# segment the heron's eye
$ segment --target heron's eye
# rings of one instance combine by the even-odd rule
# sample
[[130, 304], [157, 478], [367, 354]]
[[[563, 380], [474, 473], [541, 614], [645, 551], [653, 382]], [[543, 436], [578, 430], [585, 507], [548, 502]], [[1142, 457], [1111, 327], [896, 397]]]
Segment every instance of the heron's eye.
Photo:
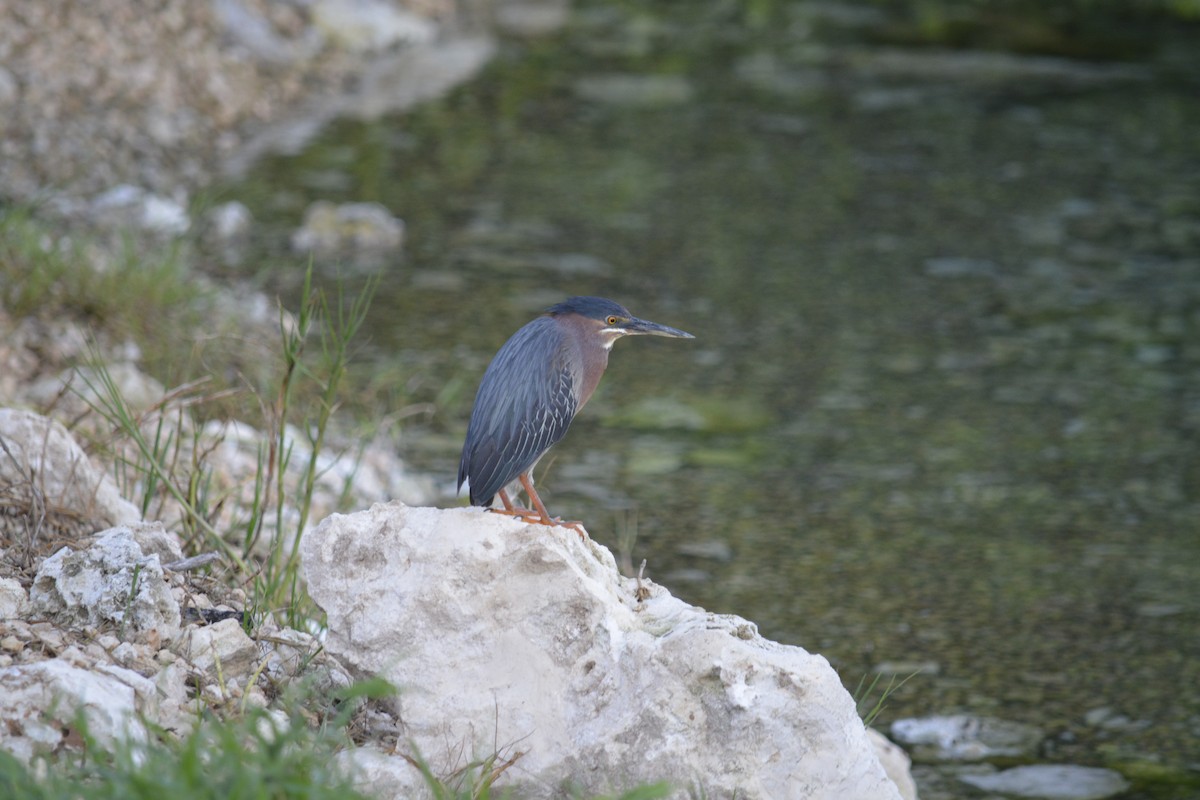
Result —
[[615, 326], [619, 322], [619, 318], [616, 316], [608, 316], [606, 322], [609, 326]]

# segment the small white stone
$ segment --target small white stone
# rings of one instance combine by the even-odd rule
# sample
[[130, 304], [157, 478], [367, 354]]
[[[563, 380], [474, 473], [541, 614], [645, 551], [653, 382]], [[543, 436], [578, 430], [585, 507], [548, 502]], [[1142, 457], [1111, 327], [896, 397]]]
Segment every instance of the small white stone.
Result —
[[262, 689], [256, 685], [252, 685], [245, 693], [245, 704], [249, 707], [267, 708], [269, 701]]
[[280, 733], [287, 730], [291, 726], [291, 721], [281, 709], [268, 709], [263, 717], [259, 719], [257, 727], [259, 735], [266, 741], [272, 741]]
[[82, 649], [75, 645], [71, 645], [65, 649], [59, 654], [58, 658], [67, 664], [78, 667], [90, 668], [94, 663], [93, 659], [89, 658]]
[[0, 108], [4, 108], [14, 106], [18, 101], [21, 95], [20, 84], [10, 70], [0, 66]]
[[380, 50], [402, 43], [423, 43], [432, 41], [437, 31], [436, 24], [383, 0], [316, 0], [312, 8], [313, 23], [334, 42], [345, 49], [362, 52]]
[[180, 662], [166, 665], [153, 679], [158, 699], [158, 715], [155, 721], [165, 728], [182, 733], [189, 731], [195, 722], [193, 704], [190, 699], [188, 687], [188, 669]]
[[377, 202], [349, 203], [337, 205], [324, 201], [316, 201], [307, 208], [302, 226], [292, 236], [292, 249], [303, 252], [312, 251], [323, 254], [329, 254], [341, 251], [387, 251], [399, 248], [404, 241], [405, 223]]
[[124, 666], [128, 666], [140, 656], [135, 645], [130, 642], [122, 642], [112, 648], [110, 655], [119, 663]]
[[62, 658], [25, 665], [10, 666], [0, 670], [0, 718], [9, 722], [0, 726], [0, 747], [27, 763], [36, 753], [54, 750], [63, 741], [63, 730], [73, 724], [76, 713], [82, 711], [87, 717], [90, 732], [103, 745], [122, 737], [144, 742], [147, 735], [138, 715], [149, 709], [139, 701], [139, 694], [129, 685], [113, 675], [70, 664]]
[[134, 527], [122, 526], [101, 533], [87, 550], [75, 551], [65, 547], [43, 561], [36, 575], [30, 598], [34, 611], [66, 624], [79, 626], [115, 623], [134, 633], [156, 632], [164, 640], [170, 640], [178, 634], [180, 621], [179, 607], [164, 579], [158, 554], [144, 555], [137, 537], [149, 535], [141, 523], [134, 523]]
[[905, 751], [876, 730], [868, 728], [867, 732], [876, 753], [889, 778], [895, 783], [901, 795], [904, 800], [918, 800], [918, 790], [911, 773], [911, 760]]
[[257, 654], [257, 646], [244, 632], [237, 620], [228, 619], [206, 626], [189, 626], [182, 635], [178, 653], [200, 669], [215, 676], [219, 662], [221, 672], [228, 678], [248, 668], [253, 662]]
[[986, 775], [966, 775], [959, 777], [963, 782], [988, 792], [994, 792], [1006, 795], [1051, 800], [1101, 800], [1123, 793], [1129, 788], [1129, 784], [1120, 773], [1107, 769], [1068, 765], [1032, 765], [1017, 767]]
[[171, 235], [185, 233], [190, 226], [190, 218], [182, 204], [174, 200], [156, 195], [136, 186], [122, 184], [104, 191], [92, 201], [93, 212], [103, 216], [117, 215], [117, 217], [147, 230]]
[[243, 204], [237, 201], [231, 201], [216, 206], [208, 213], [207, 218], [214, 238], [222, 242], [227, 242], [245, 235], [250, 229], [253, 223], [253, 218], [248, 208]]
[[909, 749], [919, 759], [930, 761], [975, 761], [998, 756], [1014, 757], [1031, 754], [1043, 737], [1042, 731], [1034, 726], [1001, 719], [961, 714], [957, 715], [933, 715], [928, 717], [897, 719], [891, 727], [892, 738]]
[[28, 611], [28, 595], [19, 581], [14, 578], [0, 578], [0, 620], [8, 620], [23, 616]]
[[96, 527], [139, 521], [141, 515], [138, 509], [122, 497], [106, 471], [95, 466], [70, 433], [60, 424], [46, 417], [27, 411], [5, 408], [0, 410], [0, 438], [6, 442], [7, 451], [0, 461], [0, 485], [7, 485], [17, 492], [29, 482], [22, 477], [32, 473], [38, 476], [38, 490], [45, 505], [100, 524]]
[[154, 195], [149, 195], [144, 199], [139, 218], [141, 226], [146, 229], [168, 234], [181, 234], [187, 231], [191, 223], [190, 218], [185, 208], [175, 201]]

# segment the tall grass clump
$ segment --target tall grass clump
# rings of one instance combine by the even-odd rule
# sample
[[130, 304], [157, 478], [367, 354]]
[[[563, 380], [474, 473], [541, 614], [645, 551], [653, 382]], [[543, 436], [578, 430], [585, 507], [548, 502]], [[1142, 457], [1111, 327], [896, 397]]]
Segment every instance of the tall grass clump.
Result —
[[[891, 696], [913, 678], [920, 673], [919, 669], [902, 678], [895, 675], [889, 675], [886, 685], [880, 686], [884, 673], [876, 673], [869, 680], [867, 675], [861, 676], [852, 695], [857, 708], [865, 726], [870, 727], [885, 708]], [[874, 696], [878, 689], [878, 697]]]
[[157, 498], [169, 497], [180, 512], [186, 550], [219, 552], [238, 573], [235, 582], [250, 587], [247, 627], [269, 613], [287, 626], [305, 629], [317, 612], [300, 583], [299, 540], [310, 519], [314, 491], [332, 419], [338, 407], [353, 340], [360, 330], [378, 281], [370, 280], [356, 297], [346, 298], [339, 287], [332, 297], [313, 286], [311, 265], [306, 273], [295, 315], [279, 309], [277, 366], [272, 385], [243, 387], [256, 400], [254, 410], [264, 428], [257, 450], [257, 462], [248, 509], [242, 518], [220, 525], [221, 512], [231, 499], [213, 491], [213, 471], [207, 457], [213, 446], [198, 428], [183, 421], [183, 410], [228, 393], [202, 395], [204, 381], [183, 385], [155, 408], [140, 414], [132, 409], [98, 353], [93, 353], [88, 371], [80, 373], [87, 390], [83, 395], [114, 429], [114, 438], [129, 445], [117, 452], [118, 472], [128, 495], [135, 490], [144, 513], [153, 509]]

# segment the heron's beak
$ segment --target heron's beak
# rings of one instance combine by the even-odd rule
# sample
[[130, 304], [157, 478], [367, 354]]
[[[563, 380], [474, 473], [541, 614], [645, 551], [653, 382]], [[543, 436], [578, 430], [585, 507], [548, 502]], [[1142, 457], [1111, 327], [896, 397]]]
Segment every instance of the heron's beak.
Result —
[[630, 319], [621, 326], [626, 335], [650, 335], [674, 338], [696, 338], [691, 334], [674, 328], [650, 321], [641, 319], [635, 317]]

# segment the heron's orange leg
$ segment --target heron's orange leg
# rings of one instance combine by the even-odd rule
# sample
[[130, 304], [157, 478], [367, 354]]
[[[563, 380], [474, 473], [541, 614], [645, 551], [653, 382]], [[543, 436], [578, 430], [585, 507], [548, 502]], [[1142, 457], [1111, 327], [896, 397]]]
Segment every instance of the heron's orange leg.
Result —
[[531, 522], [541, 523], [541, 519], [538, 516], [538, 512], [528, 509], [517, 507], [511, 502], [506, 491], [502, 488], [498, 493], [504, 508], [502, 509], [488, 509], [492, 512], [516, 517]]
[[534, 505], [541, 517], [540, 524], [553, 525], [554, 521], [550, 517], [543, 503], [537, 493], [530, 478], [528, 473], [522, 473], [517, 477], [525, 490], [530, 500]]
[[506, 512], [511, 513], [515, 513], [513, 505], [508, 497], [507, 493], [504, 489], [500, 489], [498, 493]]
[[533, 486], [532, 481], [526, 472], [518, 477], [536, 510], [522, 508], [514, 506], [505, 489], [498, 490], [498, 494], [503, 505], [504, 509], [488, 509], [492, 512], [512, 516], [531, 524], [540, 524], [550, 526], [561, 526], [572, 528], [585, 542], [589, 537], [581, 522], [577, 521], [569, 521], [565, 522], [559, 518], [550, 516]]
[[528, 473], [521, 473], [519, 479], [527, 494], [541, 516], [540, 524], [552, 526], [559, 525], [573, 529], [585, 541], [589, 538], [581, 523], [577, 521], [564, 522], [561, 518], [551, 518], [536, 491]]

